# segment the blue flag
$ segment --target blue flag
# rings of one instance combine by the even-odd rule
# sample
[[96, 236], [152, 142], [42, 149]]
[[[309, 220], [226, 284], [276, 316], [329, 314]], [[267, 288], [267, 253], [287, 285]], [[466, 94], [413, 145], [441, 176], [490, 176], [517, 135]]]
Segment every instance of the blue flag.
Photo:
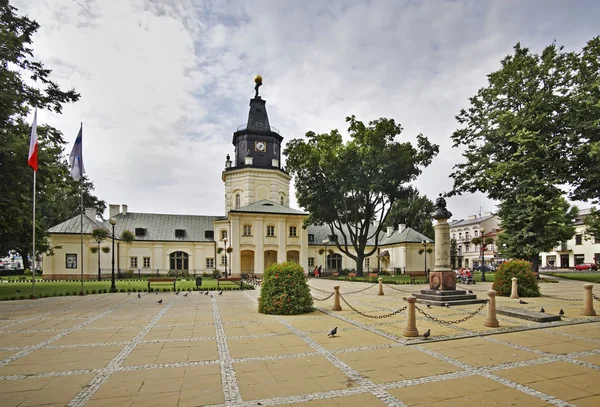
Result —
[[85, 172], [83, 160], [82, 149], [82, 123], [80, 129], [69, 158], [70, 163], [71, 167], [71, 175], [74, 180], [80, 180]]

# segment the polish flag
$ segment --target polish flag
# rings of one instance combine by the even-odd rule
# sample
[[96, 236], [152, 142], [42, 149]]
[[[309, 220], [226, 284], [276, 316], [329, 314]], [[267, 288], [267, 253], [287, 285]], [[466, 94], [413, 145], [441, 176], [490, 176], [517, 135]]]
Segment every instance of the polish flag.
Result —
[[28, 160], [28, 165], [33, 168], [33, 170], [37, 172], [38, 168], [38, 155], [37, 132], [37, 107], [34, 113], [34, 117], [32, 126], [29, 151]]

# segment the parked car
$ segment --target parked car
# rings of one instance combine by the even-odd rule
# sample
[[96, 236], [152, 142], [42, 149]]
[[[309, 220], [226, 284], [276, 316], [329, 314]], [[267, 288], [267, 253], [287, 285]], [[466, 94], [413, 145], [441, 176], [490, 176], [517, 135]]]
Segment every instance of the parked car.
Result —
[[595, 263], [582, 263], [575, 266], [574, 269], [580, 271], [587, 270], [591, 270], [595, 271], [599, 268], [598, 267]]

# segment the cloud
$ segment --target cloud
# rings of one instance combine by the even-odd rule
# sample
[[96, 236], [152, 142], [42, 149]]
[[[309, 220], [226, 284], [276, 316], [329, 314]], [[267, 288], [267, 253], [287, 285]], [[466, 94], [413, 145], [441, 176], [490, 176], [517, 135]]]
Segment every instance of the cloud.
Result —
[[[419, 132], [441, 145], [441, 153], [416, 182], [417, 187], [432, 199], [453, 186], [449, 174], [461, 155], [451, 148], [450, 136], [457, 126], [454, 116], [486, 81], [486, 75], [499, 67], [499, 62], [518, 41], [537, 52], [553, 41], [575, 51], [598, 33], [596, 19], [600, 9], [595, 1], [564, 2], [556, 1], [442, 1], [434, 2], [396, 1], [330, 1], [324, 2], [147, 0], [116, 1], [18, 0], [13, 5], [42, 24], [34, 43], [36, 56], [53, 70], [53, 77], [65, 87], [74, 87], [83, 96], [79, 102], [66, 108], [62, 117], [41, 111], [40, 119], [56, 126], [72, 141], [82, 120], [84, 124], [84, 153], [89, 177], [95, 182], [97, 195], [111, 203], [128, 203], [131, 211], [223, 215], [224, 188], [220, 178], [226, 154], [233, 154], [232, 133], [247, 120], [248, 102], [253, 93], [253, 76], [259, 72], [265, 81], [260, 93], [266, 99], [270, 121], [288, 141], [309, 131], [326, 132], [334, 128], [346, 131], [344, 118], [353, 113], [362, 121], [391, 116], [405, 127], [404, 138], [412, 142]], [[448, 206], [457, 218], [494, 209], [494, 203], [479, 194], [448, 199]]]

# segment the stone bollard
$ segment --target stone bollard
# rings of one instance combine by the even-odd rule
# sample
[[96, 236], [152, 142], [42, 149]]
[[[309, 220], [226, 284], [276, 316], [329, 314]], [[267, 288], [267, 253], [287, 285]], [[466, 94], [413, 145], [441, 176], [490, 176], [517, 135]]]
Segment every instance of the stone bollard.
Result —
[[379, 285], [378, 297], [384, 295], [383, 288], [383, 279], [381, 278], [378, 279]]
[[499, 323], [496, 317], [496, 305], [495, 301], [496, 291], [490, 289], [487, 294], [488, 294], [488, 313], [486, 318], [484, 321], [484, 327], [499, 327]]
[[334, 299], [333, 304], [332, 311], [341, 311], [342, 309], [340, 302], [339, 286], [334, 286]]
[[517, 279], [518, 278], [514, 277], [512, 279], [511, 293], [510, 298], [517, 299], [519, 298], [518, 292]]
[[593, 294], [592, 292], [593, 284], [586, 284], [584, 285], [583, 308], [581, 311], [581, 315], [588, 316], [597, 316], [593, 306]]
[[419, 335], [416, 325], [415, 309], [416, 297], [411, 296], [406, 298], [406, 300], [408, 303], [407, 313], [406, 326], [403, 332], [403, 336], [408, 337], [418, 337]]

